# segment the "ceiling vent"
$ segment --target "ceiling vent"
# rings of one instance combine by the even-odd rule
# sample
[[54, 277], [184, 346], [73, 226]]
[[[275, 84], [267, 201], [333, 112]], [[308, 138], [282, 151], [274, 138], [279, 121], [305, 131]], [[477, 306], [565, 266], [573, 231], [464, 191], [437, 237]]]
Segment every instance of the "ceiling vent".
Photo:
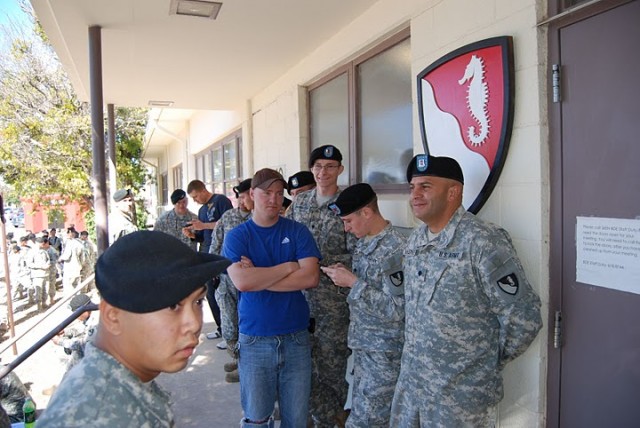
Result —
[[206, 18], [214, 20], [216, 19], [222, 5], [222, 3], [203, 0], [171, 0], [169, 15], [182, 15]]
[[147, 102], [150, 107], [171, 107], [174, 103], [173, 101], [155, 100], [151, 100]]

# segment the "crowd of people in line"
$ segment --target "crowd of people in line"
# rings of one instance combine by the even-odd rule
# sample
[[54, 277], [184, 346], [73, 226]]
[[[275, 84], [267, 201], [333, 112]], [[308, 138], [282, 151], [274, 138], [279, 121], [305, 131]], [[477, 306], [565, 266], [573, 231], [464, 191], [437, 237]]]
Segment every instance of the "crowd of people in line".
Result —
[[[57, 234], [57, 229], [44, 230], [38, 235], [28, 230], [16, 240], [12, 232], [7, 234], [7, 249], [11, 282], [13, 289], [12, 299], [16, 303], [26, 299], [26, 306], [35, 305], [38, 312], [43, 311], [54, 304], [57, 289], [63, 288], [65, 295], [69, 295], [79, 284], [93, 274], [97, 253], [96, 247], [89, 238], [88, 232], [84, 230], [79, 232], [71, 225], [66, 230], [66, 239], [62, 240]], [[87, 292], [93, 287], [89, 282], [82, 291]]]
[[[490, 427], [496, 425], [497, 407], [503, 395], [501, 371], [507, 363], [525, 352], [541, 328], [540, 300], [527, 279], [507, 231], [477, 218], [462, 207], [463, 172], [455, 159], [417, 154], [407, 166], [411, 210], [421, 224], [407, 237], [382, 216], [374, 189], [366, 182], [339, 189], [337, 182], [344, 169], [339, 149], [328, 144], [311, 151], [307, 170], [285, 179], [279, 172], [265, 167], [233, 188], [237, 201], [236, 208], [226, 196], [210, 192], [201, 180], [190, 181], [186, 190], [176, 189], [170, 197], [173, 208], [157, 218], [153, 231], [137, 231], [129, 213], [133, 194], [125, 189], [113, 195], [121, 213], [109, 224], [114, 242], [97, 261], [94, 278], [101, 298], [98, 328], [86, 344], [83, 360], [67, 373], [39, 421], [40, 427], [107, 426], [174, 426], [169, 397], [153, 380], [159, 373], [183, 370], [197, 345], [203, 322], [202, 308], [206, 297], [218, 328], [206, 337], [223, 339], [218, 344], [234, 358], [225, 367], [228, 381], [239, 381], [243, 427], [273, 427], [276, 407], [281, 427]], [[353, 383], [350, 409], [345, 410], [348, 392], [346, 359], [353, 354]], [[188, 196], [201, 206], [197, 214], [188, 210]], [[293, 198], [288, 208], [283, 207], [285, 189]]]

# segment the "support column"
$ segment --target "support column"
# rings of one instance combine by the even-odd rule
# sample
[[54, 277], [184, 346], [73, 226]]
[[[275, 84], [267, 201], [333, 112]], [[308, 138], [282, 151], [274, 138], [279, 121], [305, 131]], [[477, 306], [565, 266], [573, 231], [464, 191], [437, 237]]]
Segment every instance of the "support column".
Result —
[[93, 163], [92, 182], [93, 191], [96, 229], [96, 242], [99, 256], [109, 246], [107, 215], [108, 211], [107, 200], [104, 131], [103, 93], [102, 80], [101, 39], [101, 26], [91, 26], [88, 31], [89, 37], [90, 89], [91, 118], [92, 130], [92, 159]]

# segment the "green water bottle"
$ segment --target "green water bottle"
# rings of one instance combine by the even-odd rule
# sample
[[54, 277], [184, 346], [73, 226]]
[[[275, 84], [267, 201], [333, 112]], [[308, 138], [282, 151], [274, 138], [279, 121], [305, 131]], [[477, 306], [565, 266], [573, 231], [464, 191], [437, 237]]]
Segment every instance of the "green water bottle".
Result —
[[35, 428], [36, 424], [36, 406], [34, 402], [31, 398], [27, 398], [23, 404], [24, 426], [26, 428]]

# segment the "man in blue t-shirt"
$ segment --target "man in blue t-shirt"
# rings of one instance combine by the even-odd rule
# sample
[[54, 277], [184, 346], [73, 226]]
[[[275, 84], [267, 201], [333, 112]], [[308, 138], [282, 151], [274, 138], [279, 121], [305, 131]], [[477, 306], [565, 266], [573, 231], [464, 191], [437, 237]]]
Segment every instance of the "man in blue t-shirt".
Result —
[[[193, 180], [188, 184], [186, 193], [197, 203], [201, 205], [198, 214], [198, 220], [192, 220], [189, 225], [185, 224], [184, 233], [192, 239], [199, 243], [199, 251], [208, 253], [211, 242], [212, 232], [217, 222], [225, 211], [233, 208], [232, 203], [225, 195], [211, 193], [201, 180]], [[221, 338], [221, 323], [220, 310], [215, 299], [215, 291], [219, 283], [219, 276], [207, 282], [207, 301], [212, 313], [217, 326], [216, 330], [205, 336], [209, 339]]]
[[301, 290], [318, 286], [320, 253], [309, 230], [302, 224], [280, 216], [286, 182], [279, 173], [271, 169], [262, 169], [255, 173], [251, 185], [250, 195], [254, 202], [254, 211], [251, 219], [231, 230], [224, 239], [223, 254], [234, 262], [228, 269], [229, 276], [240, 293], [238, 305], [239, 329], [238, 341], [241, 396], [244, 415], [240, 426], [257, 426], [272, 427], [275, 401], [279, 402], [282, 427], [306, 427], [311, 383], [311, 349], [308, 329], [309, 319], [309, 307]]

